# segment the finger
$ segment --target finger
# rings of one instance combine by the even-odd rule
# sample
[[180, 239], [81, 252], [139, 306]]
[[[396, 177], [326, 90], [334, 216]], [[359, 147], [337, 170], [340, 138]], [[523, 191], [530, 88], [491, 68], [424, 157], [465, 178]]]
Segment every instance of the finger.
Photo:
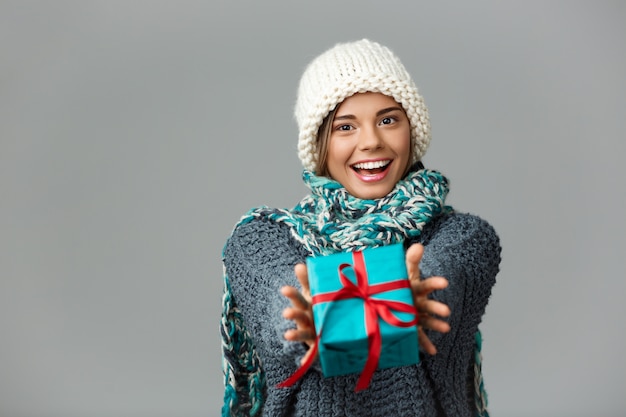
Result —
[[310, 290], [308, 278], [308, 270], [305, 263], [300, 263], [295, 265], [294, 271], [297, 278], [302, 288], [302, 291], [304, 295], [310, 299]]
[[299, 330], [313, 329], [314, 327], [313, 321], [310, 313], [306, 310], [299, 309], [293, 308], [288, 307], [283, 310], [283, 317], [289, 320], [293, 320]]
[[425, 333], [422, 328], [418, 328], [418, 337], [419, 345], [422, 349], [425, 352], [430, 355], [434, 355], [438, 352], [435, 346], [429, 338]]
[[281, 289], [281, 294], [288, 298], [291, 302], [294, 307], [299, 309], [306, 310], [310, 308], [310, 303], [300, 291], [294, 287], [290, 286], [283, 286]]
[[442, 302], [425, 298], [421, 298], [414, 301], [417, 309], [420, 314], [426, 314], [435, 315], [441, 317], [449, 317], [451, 312], [449, 306]]
[[442, 333], [446, 333], [450, 331], [450, 325], [446, 321], [427, 315], [421, 315], [419, 319], [419, 324], [423, 329], [428, 329]]
[[419, 282], [420, 277], [419, 264], [421, 260], [424, 251], [423, 245], [419, 244], [412, 244], [408, 249], [405, 256], [407, 272], [408, 272], [408, 278], [411, 280], [418, 280]]
[[284, 332], [284, 336], [285, 340], [297, 342], [301, 342], [305, 343], [310, 347], [315, 341], [315, 333], [308, 330], [290, 329]]
[[319, 353], [315, 350], [310, 348], [311, 346], [310, 344], [308, 350], [303, 357], [300, 362], [302, 364], [306, 363], [310, 356], [314, 354], [317, 356], [317, 353]]
[[432, 292], [436, 290], [441, 290], [447, 288], [448, 284], [449, 284], [447, 279], [443, 277], [439, 276], [435, 276], [420, 280], [412, 280], [410, 283], [413, 291], [421, 295], [424, 295]]

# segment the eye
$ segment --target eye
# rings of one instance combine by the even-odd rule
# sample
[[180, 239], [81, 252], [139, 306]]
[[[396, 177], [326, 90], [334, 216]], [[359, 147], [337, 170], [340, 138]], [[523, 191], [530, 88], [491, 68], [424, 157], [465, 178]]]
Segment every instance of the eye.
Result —
[[396, 118], [387, 116], [389, 117], [387, 117], [383, 118], [380, 122], [381, 125], [386, 125], [394, 123], [396, 120]]
[[335, 130], [340, 131], [348, 131], [352, 130], [352, 126], [347, 124], [343, 124], [345, 125], [340, 125], [335, 128]]

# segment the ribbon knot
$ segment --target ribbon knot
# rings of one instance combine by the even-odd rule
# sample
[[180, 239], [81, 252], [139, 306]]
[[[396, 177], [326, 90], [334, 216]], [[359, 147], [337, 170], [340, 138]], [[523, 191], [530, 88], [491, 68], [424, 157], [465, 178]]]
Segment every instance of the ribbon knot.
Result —
[[[418, 321], [418, 314], [414, 305], [402, 302], [374, 298], [373, 295], [397, 289], [410, 288], [408, 279], [400, 279], [378, 284], [369, 284], [363, 253], [355, 250], [352, 255], [354, 264], [344, 263], [338, 266], [338, 273], [342, 288], [334, 292], [318, 294], [312, 297], [312, 305], [327, 302], [335, 302], [341, 300], [353, 298], [360, 298], [364, 300], [365, 325], [368, 342], [368, 357], [354, 391], [360, 391], [367, 388], [378, 365], [382, 348], [379, 318], [396, 327], [410, 327], [416, 325]], [[311, 348], [313, 351], [307, 360], [289, 378], [278, 385], [280, 387], [290, 387], [305, 374], [316, 358], [320, 343], [325, 319], [333, 305], [331, 303], [320, 325], [315, 342]], [[413, 318], [408, 321], [403, 321], [395, 315], [393, 311], [413, 314]], [[356, 279], [356, 284], [349, 279], [343, 271], [347, 268], [352, 268]]]

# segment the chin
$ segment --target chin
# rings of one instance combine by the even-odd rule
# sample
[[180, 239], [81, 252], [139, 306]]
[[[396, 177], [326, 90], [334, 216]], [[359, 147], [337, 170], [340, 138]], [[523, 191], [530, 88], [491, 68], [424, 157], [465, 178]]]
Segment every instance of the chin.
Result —
[[392, 191], [393, 187], [389, 188], [390, 187], [381, 188], [375, 187], [379, 189], [361, 189], [347, 190], [350, 194], [357, 198], [365, 200], [373, 200], [382, 198], [389, 194]]

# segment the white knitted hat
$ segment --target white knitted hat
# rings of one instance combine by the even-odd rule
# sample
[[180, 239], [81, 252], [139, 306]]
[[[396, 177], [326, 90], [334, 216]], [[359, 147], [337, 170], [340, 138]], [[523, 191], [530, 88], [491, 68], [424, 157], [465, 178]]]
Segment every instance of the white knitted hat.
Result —
[[366, 39], [354, 42], [337, 44], [313, 60], [305, 70], [300, 82], [295, 109], [295, 115], [299, 129], [298, 155], [306, 169], [313, 172], [317, 171], [317, 133], [325, 117], [342, 101], [353, 94], [367, 92], [378, 92], [392, 97], [404, 108], [411, 126], [411, 137], [413, 145], [413, 162], [418, 161], [425, 153], [430, 142], [430, 125], [428, 111], [418, 90], [402, 63], [388, 48]]

